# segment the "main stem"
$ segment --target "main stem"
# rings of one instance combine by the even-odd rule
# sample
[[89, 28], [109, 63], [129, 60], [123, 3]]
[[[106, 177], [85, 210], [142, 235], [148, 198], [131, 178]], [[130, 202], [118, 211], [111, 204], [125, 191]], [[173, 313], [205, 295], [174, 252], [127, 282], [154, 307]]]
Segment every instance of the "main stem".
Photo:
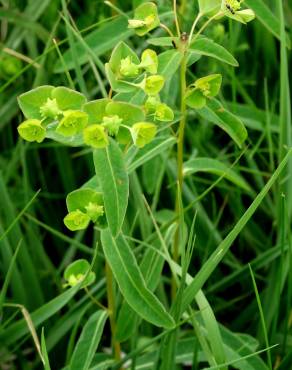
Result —
[[[184, 53], [183, 58], [181, 63], [180, 74], [181, 100], [180, 108], [181, 112], [181, 119], [179, 125], [178, 133], [177, 152], [177, 177], [178, 187], [176, 197], [176, 203], [175, 208], [177, 223], [174, 239], [173, 250], [173, 258], [174, 262], [178, 262], [179, 254], [180, 229], [179, 225], [180, 215], [180, 202], [179, 198], [183, 183], [183, 166], [184, 144], [184, 135], [186, 120], [186, 112], [185, 93], [187, 85], [186, 83], [187, 61], [187, 55], [186, 44], [185, 48], [182, 52]], [[176, 282], [174, 276], [172, 279], [171, 292], [172, 290], [172, 298], [174, 298], [176, 294]]]
[[115, 300], [113, 286], [113, 275], [110, 267], [107, 261], [105, 266], [106, 274], [107, 296], [109, 315], [110, 323], [112, 338], [112, 343], [114, 350], [114, 355], [116, 360], [120, 362], [121, 356], [121, 352], [120, 343], [116, 340], [115, 335], [116, 337], [116, 331], [115, 310]]

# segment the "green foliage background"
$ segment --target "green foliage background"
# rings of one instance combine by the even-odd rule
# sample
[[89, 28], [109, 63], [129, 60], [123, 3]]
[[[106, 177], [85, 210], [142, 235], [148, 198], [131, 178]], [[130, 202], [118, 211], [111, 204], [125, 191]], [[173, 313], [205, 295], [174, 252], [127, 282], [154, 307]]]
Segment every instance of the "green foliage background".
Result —
[[[69, 148], [51, 141], [45, 141], [41, 144], [29, 144], [18, 138], [16, 127], [23, 120], [15, 99], [18, 95], [37, 86], [47, 84], [68, 86], [68, 72], [76, 89], [86, 94], [89, 99], [100, 98], [109, 88], [100, 64], [108, 62], [112, 48], [123, 38], [139, 55], [147, 46], [146, 39], [134, 36], [126, 27], [114, 7], [128, 14], [142, 1], [111, 1], [112, 7], [99, 0], [69, 1], [68, 9], [78, 33], [76, 38], [66, 27], [61, 0], [12, 1], [2, 0], [0, 10], [1, 33], [0, 73], [0, 276], [2, 288], [0, 298], [0, 369], [39, 369], [42, 365], [32, 337], [33, 325], [28, 328], [23, 316], [22, 305], [31, 314], [39, 339], [43, 327], [42, 354], [48, 353], [52, 370], [70, 365], [77, 340], [88, 319], [102, 331], [105, 318], [102, 313], [94, 314], [97, 307], [83, 291], [70, 290], [63, 292], [63, 272], [67, 265], [77, 258], [92, 260], [95, 246], [100, 239], [99, 232], [92, 228], [74, 234], [65, 229], [62, 221], [66, 213], [65, 199], [67, 194], [79, 187], [94, 174], [91, 152], [87, 149]], [[292, 60], [290, 48], [280, 51], [280, 28], [274, 32], [273, 21], [280, 27], [281, 20], [276, 2], [272, 0], [256, 0], [269, 8], [274, 18], [260, 17], [246, 27], [230, 21], [212, 24], [204, 33], [231, 52], [239, 62], [240, 67], [236, 68], [206, 57], [194, 64], [188, 75], [189, 80], [212, 73], [223, 73], [222, 101], [246, 124], [249, 135], [247, 148], [240, 151], [223, 131], [193, 114], [189, 116], [185, 140], [185, 159], [205, 158], [186, 179], [182, 194], [184, 206], [191, 205], [185, 215], [185, 226], [189, 234], [195, 213], [195, 248], [188, 273], [194, 276], [222, 240], [231, 230], [255, 197], [263, 188], [277, 167], [281, 145], [292, 141], [286, 134], [291, 128], [291, 103], [289, 94]], [[292, 328], [291, 209], [292, 189], [286, 188], [283, 195], [281, 184], [291, 173], [288, 168], [279, 182], [274, 185], [219, 266], [204, 285], [204, 296], [199, 297], [193, 308], [209, 315], [192, 325], [181, 325], [176, 352], [178, 370], [193, 362], [193, 369], [209, 368], [203, 350], [205, 341], [209, 347], [209, 357], [217, 356], [220, 351], [214, 342], [214, 322], [219, 321], [225, 349], [230, 361], [253, 354], [271, 345], [278, 344], [270, 351], [272, 362], [281, 370], [291, 369], [292, 363]], [[144, 201], [145, 195], [161, 231], [173, 216], [175, 200], [175, 151], [169, 148], [131, 173], [129, 206], [124, 227], [125, 233], [138, 261], [160, 241]], [[144, 322], [122, 345], [122, 350], [142, 368], [152, 369], [161, 347], [160, 330]], [[118, 365], [105, 365], [112, 360], [107, 349], [111, 347], [110, 328], [106, 322], [98, 350], [88, 368], [94, 369], [119, 368]], [[104, 258], [100, 247], [95, 262], [96, 283], [90, 287], [90, 294], [106, 306], [106, 288], [104, 274]], [[170, 273], [167, 266], [154, 277], [157, 295], [168, 309], [171, 303]], [[232, 365], [229, 369], [269, 369], [267, 351]], [[178, 106], [179, 82], [176, 74], [164, 91], [163, 99], [172, 107]], [[189, 29], [197, 12], [197, 1], [185, 1], [180, 16], [185, 29]], [[287, 0], [283, 2], [288, 45], [292, 43], [292, 5]], [[158, 4], [163, 22], [172, 27], [171, 1], [159, 0]], [[214, 182], [234, 163], [235, 178]], [[221, 161], [226, 167], [214, 169], [214, 164], [207, 158]], [[123, 298], [119, 293], [115, 299], [118, 310], [123, 306]], [[82, 332], [98, 343], [98, 334]], [[163, 30], [154, 30], [153, 37], [165, 35]], [[60, 53], [55, 49], [53, 38], [59, 43]], [[69, 37], [73, 37], [73, 48], [69, 49]], [[256, 290], [248, 264], [252, 269], [256, 283]], [[146, 344], [150, 344], [137, 352], [137, 359], [134, 351]], [[266, 335], [261, 323], [264, 316]], [[79, 67], [78, 59], [85, 62]]]

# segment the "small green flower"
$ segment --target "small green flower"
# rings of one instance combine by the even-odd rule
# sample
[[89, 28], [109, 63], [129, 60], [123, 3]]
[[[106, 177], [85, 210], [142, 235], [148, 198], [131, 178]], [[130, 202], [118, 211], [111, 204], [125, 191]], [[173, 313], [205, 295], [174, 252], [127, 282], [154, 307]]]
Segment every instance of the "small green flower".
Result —
[[98, 218], [104, 215], [104, 207], [96, 203], [90, 202], [86, 207], [85, 205], [86, 213], [90, 218], [93, 222], [96, 222]]
[[97, 124], [93, 124], [84, 129], [83, 133], [84, 143], [95, 148], [103, 148], [107, 146], [109, 144], [109, 140], [104, 126]]
[[125, 57], [127, 58], [121, 59], [120, 72], [121, 75], [127, 77], [136, 77], [139, 73], [139, 66], [136, 64], [132, 62], [132, 58], [129, 56]]
[[139, 85], [145, 92], [148, 95], [154, 96], [158, 94], [161, 90], [163, 88], [164, 84], [165, 81], [163, 76], [159, 75], [154, 75], [152, 76], [146, 77]]
[[155, 113], [157, 106], [161, 103], [159, 95], [155, 95], [157, 96], [148, 96], [148, 97], [144, 105], [145, 109], [147, 113], [148, 114]]
[[65, 287], [69, 286], [72, 287], [76, 286], [79, 283], [81, 283], [81, 288], [83, 288], [90, 285], [94, 282], [96, 277], [95, 272], [91, 271], [91, 267], [88, 261], [84, 259], [80, 259], [73, 262], [65, 269], [64, 274], [64, 278], [67, 283], [63, 286]]
[[64, 116], [58, 125], [56, 129], [56, 132], [65, 136], [73, 136], [79, 133], [87, 126], [88, 122], [88, 114], [84, 112], [76, 110], [69, 110], [64, 112]]
[[170, 107], [163, 103], [161, 103], [157, 105], [155, 113], [155, 119], [159, 121], [166, 122], [172, 121], [174, 118], [174, 113], [172, 109]]
[[147, 50], [143, 51], [141, 58], [141, 62], [139, 66], [145, 69], [145, 71], [149, 73], [154, 75], [157, 73], [158, 67], [158, 57], [155, 51], [154, 51], [150, 49], [145, 49]]
[[157, 7], [154, 3], [150, 2], [146, 2], [137, 7], [134, 13], [134, 19], [129, 20], [128, 23], [128, 27], [134, 29], [137, 35], [142, 36], [144, 35], [155, 28], [159, 26], [160, 22], [158, 15]]
[[87, 228], [90, 222], [90, 216], [84, 213], [79, 210], [75, 210], [67, 214], [64, 219], [64, 223], [69, 230], [73, 231], [82, 230]]
[[57, 101], [54, 97], [54, 99], [48, 98], [45, 104], [43, 104], [40, 108], [40, 112], [42, 117], [44, 118], [48, 118], [57, 119], [60, 114], [61, 116], [62, 112], [58, 106]]
[[185, 97], [187, 105], [195, 109], [199, 109], [203, 108], [206, 104], [208, 99], [214, 97], [219, 93], [222, 81], [222, 76], [219, 74], [214, 74], [199, 79], [193, 84], [189, 86]]
[[134, 144], [139, 148], [143, 148], [146, 144], [150, 143], [155, 136], [157, 131], [157, 128], [155, 124], [146, 122], [141, 122], [134, 124], [131, 128], [131, 133], [133, 140]]
[[36, 141], [36, 142], [40, 143], [44, 140], [46, 135], [46, 131], [44, 127], [42, 125], [41, 121], [36, 119], [29, 119], [20, 124], [17, 129], [19, 134], [23, 139], [27, 141], [32, 142]]
[[240, 10], [241, 8], [241, 4], [245, 1], [243, 0], [223, 0], [221, 8], [224, 14], [225, 15], [230, 18], [245, 24], [246, 23], [251, 21], [255, 18], [255, 14], [252, 9], [248, 9]]
[[111, 136], [115, 136], [117, 135], [121, 124], [123, 120], [117, 115], [113, 115], [111, 116], [105, 116], [103, 117], [102, 126], [105, 127], [108, 132], [109, 135]]

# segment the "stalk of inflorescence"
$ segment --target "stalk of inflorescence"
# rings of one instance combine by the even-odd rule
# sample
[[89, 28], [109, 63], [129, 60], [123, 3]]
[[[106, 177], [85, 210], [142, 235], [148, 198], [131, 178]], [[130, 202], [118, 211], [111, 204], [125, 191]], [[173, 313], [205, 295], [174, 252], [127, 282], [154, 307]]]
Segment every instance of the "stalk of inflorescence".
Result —
[[116, 321], [115, 317], [116, 313], [115, 306], [115, 301], [114, 288], [113, 286], [114, 280], [112, 271], [109, 265], [106, 260], [105, 270], [106, 278], [107, 294], [108, 308], [110, 324], [112, 341], [112, 345], [115, 359], [118, 361], [121, 359], [121, 351], [120, 344], [116, 339]]
[[[201, 12], [198, 14], [193, 23], [189, 36], [181, 33], [178, 22], [176, 6], [176, 1], [174, 1], [174, 11], [178, 34], [180, 39], [180, 50], [183, 55], [180, 68], [180, 110], [181, 118], [179, 124], [177, 139], [177, 185], [178, 189], [176, 195], [175, 211], [176, 215], [177, 225], [174, 237], [173, 250], [173, 259], [177, 264], [179, 257], [180, 230], [179, 223], [180, 218], [179, 195], [181, 192], [183, 184], [183, 169], [184, 147], [184, 135], [187, 116], [187, 108], [185, 98], [185, 94], [187, 87], [187, 65], [188, 51], [191, 44], [203, 31], [215, 18], [221, 15], [221, 11], [216, 14], [205, 22], [196, 34], [195, 29], [202, 16]], [[173, 277], [171, 287], [172, 297], [175, 297], [177, 287], [175, 279]]]

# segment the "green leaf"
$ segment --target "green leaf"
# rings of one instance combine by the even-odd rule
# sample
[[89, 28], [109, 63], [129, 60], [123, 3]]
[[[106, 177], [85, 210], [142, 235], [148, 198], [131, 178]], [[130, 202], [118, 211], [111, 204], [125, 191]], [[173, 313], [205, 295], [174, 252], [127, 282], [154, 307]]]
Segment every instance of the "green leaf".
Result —
[[26, 118], [43, 119], [40, 111], [41, 106], [46, 103], [47, 99], [51, 97], [51, 93], [55, 87], [46, 85], [34, 89], [22, 94], [18, 98], [18, 103], [23, 113]]
[[113, 235], [117, 235], [122, 227], [128, 203], [129, 189], [129, 181], [124, 162], [123, 154], [116, 141], [110, 140], [110, 145], [103, 149], [96, 149], [93, 154], [95, 169], [103, 194], [106, 217], [108, 222], [109, 227]]
[[292, 153], [292, 149], [291, 148], [262, 190], [256, 197], [252, 203], [233, 228], [230, 233], [226, 236], [196, 275], [189, 286], [185, 290], [183, 296], [183, 309], [185, 310], [192, 301], [200, 289], [201, 289], [212, 273], [222, 260], [232, 245], [235, 240], [256, 211], [259, 206], [285, 167]]
[[223, 177], [236, 185], [249, 192], [252, 190], [247, 182], [239, 175], [235, 171], [231, 169], [225, 164], [215, 159], [209, 158], [195, 158], [191, 159], [184, 163], [184, 167], [183, 170], [184, 176], [188, 176], [198, 172], [205, 172], [214, 174], [220, 176], [225, 176]]
[[225, 48], [211, 40], [211, 39], [205, 37], [201, 37], [192, 42], [191, 45], [191, 51], [195, 52], [196, 54], [203, 55], [211, 57], [228, 64], [236, 67], [239, 65], [237, 61]]
[[[148, 39], [147, 42], [152, 45], [166, 47], [168, 46], [173, 47], [172, 40], [173, 42], [173, 38], [171, 37], [153, 37]], [[178, 41], [178, 37], [174, 38], [174, 41]]]
[[208, 120], [217, 125], [222, 129], [234, 140], [237, 145], [241, 148], [243, 143], [246, 139], [248, 135], [247, 136], [247, 131], [244, 125], [241, 120], [231, 113], [226, 110], [217, 100], [213, 99], [208, 101], [207, 105], [203, 108], [196, 111], [205, 119]]
[[[111, 19], [106, 23], [101, 26], [96, 30], [90, 33], [85, 37], [84, 36], [84, 41], [93, 52], [98, 57], [102, 55], [112, 49], [118, 42], [126, 39], [133, 35], [133, 30], [127, 29], [127, 19], [123, 16]], [[54, 73], [65, 73], [64, 64], [65, 65], [68, 70], [75, 68], [75, 63], [72, 57], [71, 49], [68, 49], [63, 55], [64, 65], [60, 60], [58, 60], [54, 68]], [[76, 52], [78, 56], [78, 60], [77, 62], [81, 65], [85, 64], [88, 60], [88, 51], [84, 47], [81, 42], [77, 41], [75, 44]]]
[[121, 291], [125, 299], [132, 308], [134, 310], [144, 319], [157, 326], [169, 329], [174, 328], [174, 322], [171, 316], [166, 311], [162, 304], [150, 290], [146, 286], [145, 282], [134, 255], [125, 239], [121, 234], [115, 239], [108, 230], [101, 231], [101, 238], [104, 251], [107, 260], [119, 285]]
[[86, 99], [84, 95], [78, 92], [63, 86], [59, 86], [52, 90], [51, 96], [52, 98], [57, 100], [58, 106], [61, 110], [78, 110], [82, 108], [86, 101]]
[[46, 138], [53, 140], [64, 145], [75, 147], [81, 146], [84, 145], [83, 138], [82, 134], [78, 134], [70, 137], [67, 137], [63, 135], [56, 132], [56, 128], [57, 124], [53, 123], [54, 124], [49, 124], [46, 129]]
[[88, 124], [100, 124], [102, 121], [104, 116], [106, 115], [105, 110], [107, 105], [110, 101], [111, 100], [106, 98], [104, 99], [100, 99], [91, 101], [87, 103], [83, 106], [83, 110], [88, 114]]
[[41, 113], [42, 111], [42, 107], [47, 104], [48, 99], [56, 100], [57, 106], [61, 111], [66, 110], [80, 110], [86, 101], [86, 99], [84, 95], [78, 92], [63, 86], [57, 87], [49, 86], [45, 85], [34, 89], [27, 92], [23, 94], [18, 97], [18, 102], [21, 109], [26, 118], [42, 119], [43, 117]]
[[169, 79], [178, 69], [180, 65], [182, 58], [182, 53], [176, 50], [168, 50], [168, 51], [161, 53], [158, 57], [158, 74], [163, 76], [165, 79]]
[[220, 10], [221, 5], [222, 1], [220, 0], [198, 0], [199, 4], [199, 9], [201, 14], [207, 14], [211, 12]]
[[81, 211], [85, 212], [87, 211], [86, 207], [90, 203], [95, 203], [99, 205], [103, 205], [103, 200], [102, 193], [94, 191], [94, 190], [87, 188], [84, 188], [73, 191], [67, 195], [66, 202], [69, 213], [70, 212], [80, 209]]
[[69, 369], [72, 370], [88, 370], [90, 366], [100, 341], [104, 328], [105, 323], [107, 318], [107, 311], [98, 311], [93, 314], [86, 323], [79, 338], [71, 358]]
[[176, 143], [176, 139], [173, 137], [169, 137], [161, 136], [163, 137], [158, 137], [156, 138], [149, 144], [145, 147], [138, 151], [138, 153], [133, 157], [135, 158], [129, 158], [131, 157], [126, 158], [127, 162], [130, 161], [128, 165], [128, 171], [129, 175], [131, 173], [139, 167], [150, 160], [166, 150], [170, 148]]

